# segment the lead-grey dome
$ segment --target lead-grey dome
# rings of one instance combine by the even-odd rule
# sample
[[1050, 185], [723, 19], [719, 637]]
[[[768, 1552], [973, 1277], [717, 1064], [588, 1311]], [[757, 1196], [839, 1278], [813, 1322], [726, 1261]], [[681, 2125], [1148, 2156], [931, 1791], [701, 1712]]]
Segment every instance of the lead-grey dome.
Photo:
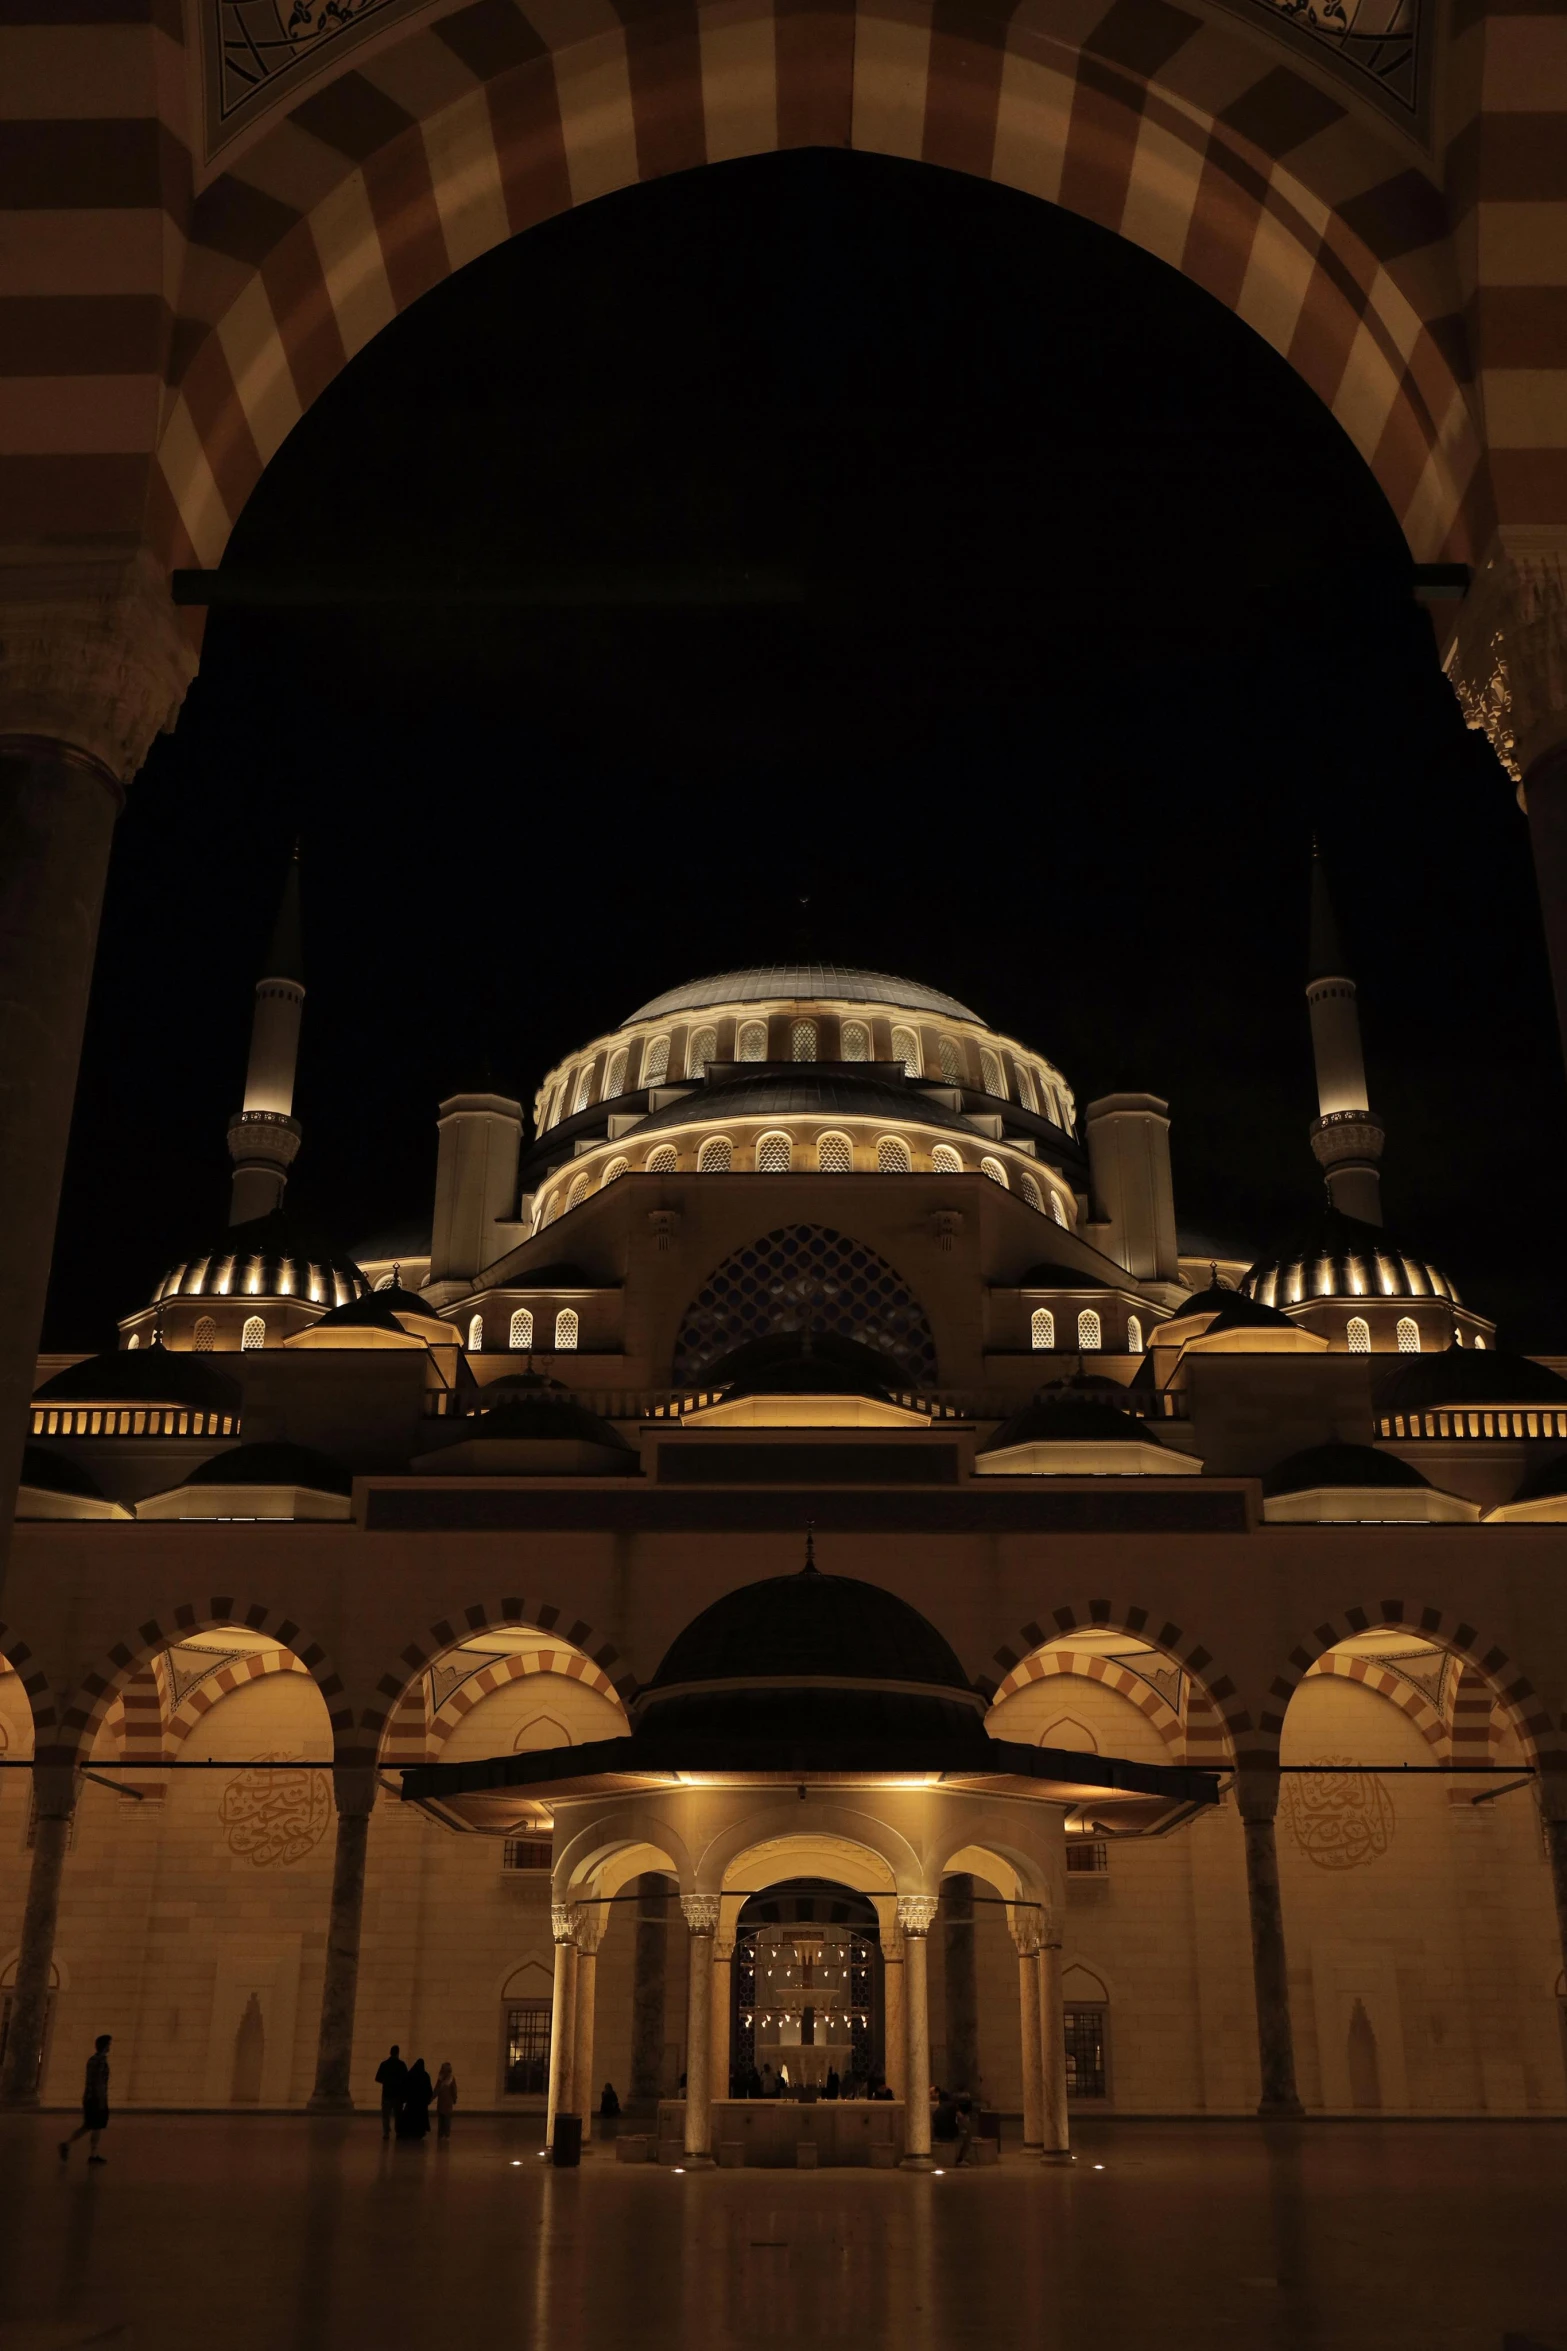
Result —
[[657, 1018], [727, 1003], [823, 999], [886, 1004], [983, 1026], [980, 1016], [954, 998], [926, 985], [889, 974], [824, 964], [804, 963], [750, 968], [697, 979], [655, 997], [629, 1016], [630, 1021]]

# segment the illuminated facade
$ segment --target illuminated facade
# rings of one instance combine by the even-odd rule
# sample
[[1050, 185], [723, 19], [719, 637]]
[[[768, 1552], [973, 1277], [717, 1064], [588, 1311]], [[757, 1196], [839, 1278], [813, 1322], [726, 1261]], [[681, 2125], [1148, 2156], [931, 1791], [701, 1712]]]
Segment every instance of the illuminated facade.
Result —
[[[1322, 1109], [1311, 1137], [1330, 1189], [1318, 1221], [1253, 1267], [1181, 1250], [1163, 1101], [1128, 1092], [1080, 1107], [1056, 1063], [932, 986], [821, 964], [737, 971], [662, 994], [545, 1073], [531, 1107], [488, 1093], [443, 1102], [431, 1223], [403, 1250], [347, 1249], [298, 1229], [285, 1202], [303, 969], [287, 908], [261, 982], [246, 1105], [232, 1125], [236, 1222], [196, 1243], [101, 1356], [40, 1367], [3, 1640], [2, 1734], [0, 1830], [19, 1862], [0, 1887], [8, 2100], [69, 2098], [85, 2035], [111, 2029], [130, 2102], [325, 2108], [368, 2102], [388, 2042], [455, 2064], [467, 2105], [580, 2113], [613, 2080], [641, 2145], [670, 2159], [784, 2161], [813, 2132], [822, 2161], [929, 2161], [929, 2082], [974, 2090], [1047, 2158], [1065, 2152], [1073, 2107], [1168, 2112], [1563, 2112], [1567, 1383], [1555, 1361], [1515, 1357], [1438, 1266], [1385, 1232], [1354, 995], [1319, 874], [1308, 989]], [[805, 2089], [886, 2081], [894, 2098], [783, 2126], [744, 2095], [764, 2065]]]

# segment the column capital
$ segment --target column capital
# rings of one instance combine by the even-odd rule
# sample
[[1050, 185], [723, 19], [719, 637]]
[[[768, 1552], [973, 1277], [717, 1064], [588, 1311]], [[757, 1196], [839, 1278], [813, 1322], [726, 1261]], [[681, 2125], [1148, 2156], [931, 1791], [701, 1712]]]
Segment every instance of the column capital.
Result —
[[591, 1900], [573, 1905], [570, 1910], [571, 1938], [582, 1956], [595, 1956], [603, 1939], [605, 1927], [602, 1904]]
[[1515, 782], [1522, 783], [1537, 759], [1567, 739], [1567, 526], [1507, 524], [1498, 530], [1475, 572], [1445, 664], [1469, 726], [1484, 731]]
[[1235, 1772], [1233, 1785], [1238, 1809], [1244, 1823], [1273, 1822], [1277, 1813], [1280, 1791], [1278, 1763], [1270, 1758], [1242, 1762]]
[[335, 1805], [339, 1817], [367, 1817], [373, 1809], [379, 1788], [378, 1774], [375, 1765], [337, 1764], [331, 1768]]
[[1020, 1956], [1029, 1957], [1037, 1955], [1044, 1945], [1045, 1934], [1043, 1921], [1039, 1910], [1019, 1904], [1010, 1910], [1008, 1921], [1013, 1941]]
[[158, 732], [170, 732], [197, 667], [197, 652], [172, 602], [165, 569], [149, 549], [121, 542], [69, 548], [11, 546], [0, 550], [0, 736], [66, 746], [100, 771], [111, 787], [122, 787], [135, 776]]
[[906, 1937], [923, 1937], [927, 1935], [939, 1908], [939, 1897], [932, 1895], [899, 1895], [897, 1903], [897, 1919], [899, 1928]]
[[719, 1896], [703, 1894], [681, 1894], [680, 1899], [681, 1907], [688, 1929], [693, 1936], [714, 1937], [718, 1927], [721, 1904]]
[[552, 1938], [557, 1945], [571, 1945], [575, 1943], [578, 1906], [552, 1902], [550, 1918]]

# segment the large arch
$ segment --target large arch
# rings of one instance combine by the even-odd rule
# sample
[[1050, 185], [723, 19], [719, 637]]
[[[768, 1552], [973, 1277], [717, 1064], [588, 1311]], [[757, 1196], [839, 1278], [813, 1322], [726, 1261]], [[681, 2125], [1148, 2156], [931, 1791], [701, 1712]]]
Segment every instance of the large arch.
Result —
[[1152, 0], [1115, 0], [1109, 11], [1031, 7], [997, 18], [954, 0], [930, 19], [883, 0], [811, 10], [754, 0], [741, 12], [716, 4], [660, 13], [562, 11], [548, 37], [505, 5], [464, 8], [404, 38], [395, 100], [379, 79], [350, 68], [261, 135], [195, 202], [178, 386], [166, 406], [153, 489], [153, 527], [166, 560], [213, 565], [268, 460], [309, 404], [378, 330], [449, 274], [520, 231], [600, 195], [703, 164], [818, 144], [925, 161], [1032, 193], [1121, 234], [1175, 267], [1259, 332], [1325, 401], [1379, 481], [1417, 559], [1471, 552], [1483, 531], [1481, 449], [1465, 388], [1461, 307], [1438, 187], [1409, 166], [1406, 149], [1228, 25]]
[[505, 1596], [470, 1603], [456, 1613], [427, 1625], [392, 1657], [374, 1683], [377, 1702], [361, 1710], [357, 1729], [384, 1741], [393, 1716], [411, 1683], [444, 1653], [485, 1630], [508, 1631], [528, 1630], [554, 1636], [600, 1671], [621, 1706], [628, 1706], [638, 1687], [636, 1675], [614, 1645], [600, 1640], [593, 1627], [558, 1603], [542, 1600], [530, 1606], [521, 1596]]
[[1328, 1652], [1376, 1630], [1402, 1630], [1448, 1651], [1484, 1679], [1511, 1724], [1530, 1763], [1567, 1758], [1561, 1732], [1529, 1679], [1521, 1673], [1507, 1651], [1454, 1612], [1397, 1599], [1383, 1599], [1373, 1604], [1352, 1605], [1313, 1628], [1289, 1653], [1288, 1666], [1270, 1685], [1269, 1696], [1277, 1705], [1260, 1714], [1258, 1729], [1276, 1747], [1282, 1732], [1284, 1711], [1304, 1678]]
[[1102, 1596], [1062, 1603], [1050, 1611], [1049, 1626], [1032, 1619], [992, 1654], [1000, 1676], [978, 1675], [975, 1684], [993, 1705], [1048, 1671], [1042, 1656], [1053, 1644], [1074, 1633], [1118, 1632], [1163, 1652], [1200, 1688], [1223, 1725], [1223, 1737], [1232, 1751], [1241, 1752], [1247, 1740], [1255, 1742], [1256, 1726], [1233, 1676], [1222, 1670], [1212, 1650], [1158, 1610]]

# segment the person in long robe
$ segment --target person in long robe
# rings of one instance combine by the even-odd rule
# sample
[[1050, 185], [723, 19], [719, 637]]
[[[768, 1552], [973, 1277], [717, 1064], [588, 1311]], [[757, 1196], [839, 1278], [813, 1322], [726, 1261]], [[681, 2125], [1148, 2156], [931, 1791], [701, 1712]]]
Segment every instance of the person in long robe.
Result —
[[401, 2140], [421, 2140], [429, 2134], [429, 2112], [434, 2093], [434, 2087], [422, 2057], [415, 2060], [403, 2089], [403, 2096], [397, 2123], [397, 2137]]

